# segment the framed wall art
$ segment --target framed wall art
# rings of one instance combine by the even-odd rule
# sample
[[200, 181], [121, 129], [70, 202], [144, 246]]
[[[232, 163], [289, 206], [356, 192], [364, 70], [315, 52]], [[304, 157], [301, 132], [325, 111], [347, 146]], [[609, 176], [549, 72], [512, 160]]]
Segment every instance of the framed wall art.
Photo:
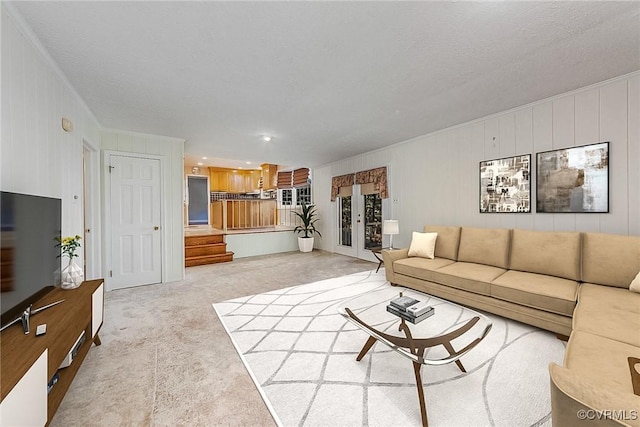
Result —
[[480, 162], [480, 213], [531, 213], [530, 190], [530, 178], [531, 154], [498, 159]]
[[600, 143], [537, 153], [536, 198], [536, 211], [540, 213], [609, 213], [609, 141]]

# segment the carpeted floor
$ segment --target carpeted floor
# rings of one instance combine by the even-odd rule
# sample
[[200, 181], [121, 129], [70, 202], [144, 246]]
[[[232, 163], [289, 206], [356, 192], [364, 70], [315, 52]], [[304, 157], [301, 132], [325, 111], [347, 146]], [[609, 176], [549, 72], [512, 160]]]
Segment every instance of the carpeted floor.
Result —
[[[362, 306], [377, 327], [396, 336], [398, 320], [383, 309], [379, 311], [367, 308], [377, 302], [385, 302], [397, 295], [397, 289], [389, 286], [382, 273], [368, 271], [213, 304], [276, 419], [284, 426], [318, 426], [339, 425], [356, 426], [421, 425], [420, 414], [411, 361], [378, 343], [360, 363], [354, 360], [368, 336], [339, 314], [337, 308], [345, 298], [365, 293], [369, 302]], [[484, 340], [461, 359], [467, 370], [463, 375], [454, 364], [422, 367], [423, 383], [431, 426], [551, 426], [548, 369], [549, 362], [562, 363], [564, 344], [551, 333], [497, 316], [489, 315], [494, 327]], [[438, 313], [417, 328], [445, 332], [455, 323], [459, 326], [473, 314], [442, 301], [431, 300]], [[429, 350], [428, 359], [447, 356], [441, 346]], [[469, 342], [461, 337], [455, 347], [462, 348]]]
[[344, 256], [315, 251], [306, 255], [296, 252], [239, 259], [231, 263], [187, 268], [185, 280], [167, 284], [144, 286], [106, 293], [104, 324], [99, 334], [103, 344], [91, 349], [51, 424], [52, 427], [91, 426], [167, 426], [190, 425], [211, 426], [222, 425], [271, 426], [275, 424], [218, 318], [211, 308], [212, 303], [373, 269], [376, 264]]

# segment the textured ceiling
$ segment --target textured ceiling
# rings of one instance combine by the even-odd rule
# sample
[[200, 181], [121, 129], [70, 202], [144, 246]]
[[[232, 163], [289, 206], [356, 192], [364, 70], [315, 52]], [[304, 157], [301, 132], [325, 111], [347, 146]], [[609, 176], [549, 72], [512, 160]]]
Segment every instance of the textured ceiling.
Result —
[[[89, 2], [48, 1], [13, 3], [104, 127], [186, 138], [186, 154], [245, 161], [317, 166], [640, 69], [640, 2], [177, 2]], [[267, 133], [274, 137], [268, 144], [259, 137]]]

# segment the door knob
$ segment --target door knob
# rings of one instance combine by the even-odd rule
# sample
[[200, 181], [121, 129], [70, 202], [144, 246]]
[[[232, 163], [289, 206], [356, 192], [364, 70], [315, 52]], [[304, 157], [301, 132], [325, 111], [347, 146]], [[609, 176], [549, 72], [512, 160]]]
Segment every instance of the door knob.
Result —
[[159, 230], [159, 226], [154, 226], [154, 230], [157, 231]]

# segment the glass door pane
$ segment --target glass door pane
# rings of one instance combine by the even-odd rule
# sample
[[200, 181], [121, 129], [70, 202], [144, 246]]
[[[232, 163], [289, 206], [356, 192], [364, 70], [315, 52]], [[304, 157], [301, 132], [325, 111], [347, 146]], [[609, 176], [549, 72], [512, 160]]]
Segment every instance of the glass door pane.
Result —
[[382, 200], [377, 192], [376, 194], [369, 194], [364, 196], [364, 217], [365, 221], [364, 228], [364, 249], [369, 250], [378, 247], [382, 247]]
[[339, 245], [351, 247], [352, 243], [352, 196], [345, 197], [338, 197], [339, 207], [339, 217], [340, 221], [339, 228]]

